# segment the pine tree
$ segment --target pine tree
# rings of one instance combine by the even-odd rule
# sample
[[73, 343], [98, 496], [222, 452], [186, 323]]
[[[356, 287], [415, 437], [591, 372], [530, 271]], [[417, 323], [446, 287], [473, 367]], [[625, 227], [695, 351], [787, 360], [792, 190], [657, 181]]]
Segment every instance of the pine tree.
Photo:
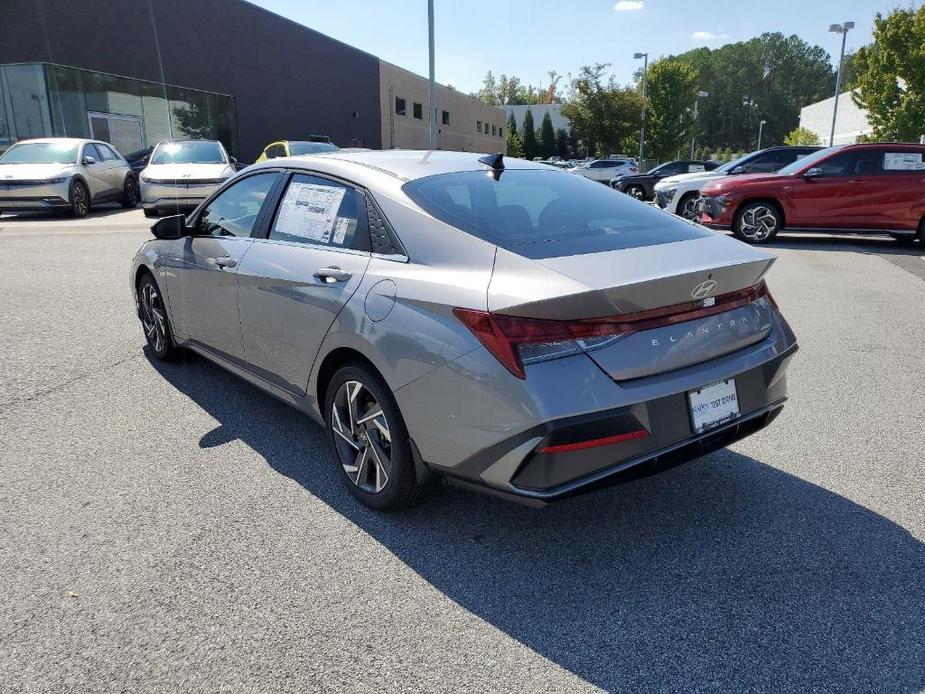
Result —
[[553, 127], [551, 117], [548, 110], [544, 115], [540, 129], [540, 138], [541, 155], [545, 160], [557, 154], [555, 129]]
[[523, 145], [523, 155], [525, 159], [531, 160], [540, 154], [540, 147], [537, 139], [532, 111], [528, 108], [525, 114], [523, 125], [522, 143]]

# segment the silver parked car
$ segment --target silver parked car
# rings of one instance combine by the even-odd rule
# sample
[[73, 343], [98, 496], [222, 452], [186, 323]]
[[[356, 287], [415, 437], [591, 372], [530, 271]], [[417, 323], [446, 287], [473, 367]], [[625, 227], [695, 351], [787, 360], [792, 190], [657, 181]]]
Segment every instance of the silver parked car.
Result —
[[457, 152], [378, 151], [276, 159], [244, 169], [189, 216], [160, 219], [133, 261], [129, 282], [149, 348], [157, 358], [169, 359], [185, 346], [299, 409], [326, 427], [338, 473], [356, 497], [376, 509], [405, 505], [436, 474], [465, 487], [540, 504], [697, 457], [761, 429], [778, 415], [786, 399], [785, 370], [798, 345], [763, 281], [773, 259], [759, 250], [668, 215], [588, 180], [537, 163]]
[[179, 212], [193, 209], [214, 191], [218, 186], [235, 173], [234, 159], [229, 156], [220, 142], [201, 140], [184, 141], [163, 141], [154, 148], [145, 169], [140, 173], [142, 202], [145, 216], [155, 217], [164, 212]]
[[125, 207], [135, 207], [138, 200], [138, 182], [128, 163], [110, 144], [101, 141], [69, 138], [44, 138], [20, 141], [0, 156], [0, 212], [43, 211], [57, 210], [68, 211], [75, 217], [84, 217], [90, 210], [92, 205], [107, 202], [119, 202]]

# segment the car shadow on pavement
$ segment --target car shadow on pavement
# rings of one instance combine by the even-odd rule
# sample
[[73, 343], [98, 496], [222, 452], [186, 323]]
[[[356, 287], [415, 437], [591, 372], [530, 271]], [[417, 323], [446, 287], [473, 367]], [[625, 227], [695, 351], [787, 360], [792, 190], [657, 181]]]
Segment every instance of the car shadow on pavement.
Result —
[[221, 423], [215, 430], [200, 432], [203, 448], [241, 439], [273, 467], [368, 533], [431, 585], [466, 610], [561, 667], [606, 690], [628, 690], [919, 691], [925, 686], [925, 554], [922, 543], [895, 523], [839, 495], [728, 449], [662, 474], [536, 510], [439, 485], [422, 505], [399, 513], [379, 514], [359, 505], [342, 485], [327, 451], [323, 431], [304, 416], [200, 358], [192, 356], [180, 363], [151, 363], [172, 384]]

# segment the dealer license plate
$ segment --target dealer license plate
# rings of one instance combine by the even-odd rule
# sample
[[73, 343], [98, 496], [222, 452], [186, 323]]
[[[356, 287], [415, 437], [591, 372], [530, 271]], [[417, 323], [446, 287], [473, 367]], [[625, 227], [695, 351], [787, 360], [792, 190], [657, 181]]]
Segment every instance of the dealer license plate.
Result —
[[716, 382], [698, 390], [690, 391], [688, 395], [694, 432], [700, 433], [737, 418], [740, 414], [735, 378]]

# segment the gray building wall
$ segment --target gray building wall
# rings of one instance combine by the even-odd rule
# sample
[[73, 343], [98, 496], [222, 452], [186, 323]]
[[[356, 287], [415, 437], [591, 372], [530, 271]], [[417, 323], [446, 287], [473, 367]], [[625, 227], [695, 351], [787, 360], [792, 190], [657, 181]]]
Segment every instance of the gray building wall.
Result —
[[570, 129], [570, 122], [561, 112], [562, 104], [538, 104], [534, 105], [508, 105], [496, 107], [504, 113], [505, 122], [509, 114], [513, 113], [519, 132], [522, 131], [525, 116], [528, 109], [531, 111], [534, 121], [535, 128], [539, 129], [546, 114], [548, 111], [554, 130], [563, 129], [568, 132]]
[[381, 147], [379, 59], [310, 29], [239, 0], [114, 0], [1, 0], [0, 64], [31, 62], [52, 63], [234, 96], [240, 154], [243, 161], [252, 161], [268, 142], [278, 139], [302, 139], [311, 134], [327, 135], [339, 146]]
[[[429, 145], [428, 98], [428, 80], [409, 71], [380, 60], [380, 110], [382, 114], [382, 148], [427, 149]], [[505, 116], [495, 108], [467, 95], [445, 86], [437, 84], [437, 148], [447, 150], [492, 153], [499, 152], [506, 153]], [[396, 114], [396, 98], [405, 100], [405, 115]], [[421, 119], [415, 118], [415, 103], [421, 105]], [[444, 110], [448, 113], [449, 123], [444, 125], [442, 118]]]

